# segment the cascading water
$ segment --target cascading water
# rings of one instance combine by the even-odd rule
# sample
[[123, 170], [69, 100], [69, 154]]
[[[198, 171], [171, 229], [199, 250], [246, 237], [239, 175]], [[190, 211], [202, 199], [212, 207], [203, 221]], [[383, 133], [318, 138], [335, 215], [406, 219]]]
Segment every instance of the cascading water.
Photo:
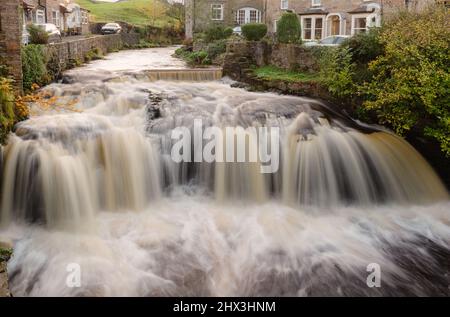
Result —
[[[69, 73], [71, 84], [53, 84], [44, 89], [63, 103], [74, 103], [79, 112], [43, 110], [34, 105], [35, 115], [18, 125], [2, 150], [1, 225], [0, 236], [15, 241], [14, 258], [8, 263], [13, 295], [135, 295], [140, 296], [163, 295], [416, 295], [449, 294], [450, 238], [449, 196], [442, 183], [424, 159], [406, 142], [389, 132], [355, 123], [315, 100], [264, 93], [252, 93], [232, 87], [225, 81], [192, 82], [198, 80], [216, 80], [218, 70], [184, 71], [164, 70], [164, 64], [157, 64], [158, 71], [148, 71], [148, 62], [129, 64], [134, 53], [137, 59], [147, 56], [140, 52], [118, 53], [109, 61], [100, 61]], [[239, 162], [235, 152], [233, 162], [210, 162], [195, 159], [207, 146], [208, 138], [197, 138], [194, 121], [202, 119], [202, 134], [207, 127], [233, 128], [230, 135], [224, 135], [215, 149], [225, 148], [228, 140], [247, 140], [246, 157], [259, 150], [254, 131], [261, 127], [279, 128], [279, 149], [272, 148], [279, 158], [279, 168], [272, 173], [261, 173], [262, 161]], [[185, 127], [191, 132], [189, 162], [175, 162], [170, 155], [176, 141], [170, 137], [176, 127]], [[371, 263], [379, 264], [382, 271], [382, 288], [368, 288], [366, 267]], [[71, 288], [66, 286], [67, 266], [73, 262], [81, 267], [81, 287]]]

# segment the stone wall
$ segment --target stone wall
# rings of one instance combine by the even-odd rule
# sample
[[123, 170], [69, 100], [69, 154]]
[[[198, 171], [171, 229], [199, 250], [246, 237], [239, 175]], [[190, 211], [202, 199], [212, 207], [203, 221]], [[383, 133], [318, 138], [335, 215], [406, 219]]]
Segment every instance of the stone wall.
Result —
[[305, 72], [315, 72], [318, 70], [317, 59], [314, 48], [306, 48], [299, 45], [287, 44], [269, 44], [265, 42], [230, 42], [227, 46], [227, 52], [225, 56], [223, 67], [223, 74], [239, 82], [236, 86], [258, 91], [270, 91], [285, 94], [313, 97], [325, 100], [332, 100], [332, 96], [328, 92], [326, 88], [316, 81], [296, 82], [290, 82], [282, 80], [271, 80], [260, 78], [254, 75], [253, 66], [259, 67], [269, 65], [273, 65], [280, 68], [288, 70], [295, 70]]
[[5, 63], [9, 68], [9, 72], [15, 81], [14, 85], [17, 92], [21, 94], [22, 90], [21, 52], [20, 54], [21, 46], [21, 42], [22, 26], [19, 5], [19, 0], [0, 0], [0, 63]]
[[229, 76], [236, 80], [238, 80], [247, 73], [246, 69], [253, 65], [259, 66], [272, 65], [288, 70], [297, 70], [307, 72], [315, 72], [318, 68], [317, 59], [314, 55], [314, 48], [306, 48], [300, 45], [288, 44], [269, 44], [265, 42], [230, 42], [227, 46], [227, 51], [224, 62], [224, 74]]
[[[261, 22], [265, 22], [266, 11], [265, 8], [267, 0], [185, 0], [186, 14], [185, 26], [186, 30], [186, 38], [192, 38], [193, 33], [202, 31], [215, 25], [235, 27], [237, 23], [236, 21], [237, 11], [242, 8], [250, 7], [259, 10], [261, 14]], [[223, 20], [212, 20], [211, 7], [212, 4], [223, 4]], [[270, 0], [273, 1], [280, 1], [278, 0]]]
[[83, 62], [87, 53], [94, 49], [98, 49], [99, 53], [103, 55], [113, 51], [121, 49], [125, 45], [131, 46], [139, 43], [139, 35], [135, 33], [125, 33], [121, 34], [116, 34], [100, 36], [91, 36], [93, 37], [79, 39], [66, 42], [51, 44], [47, 45], [46, 49], [48, 54], [56, 54], [58, 58], [62, 70], [66, 69], [68, 65], [76, 61]]

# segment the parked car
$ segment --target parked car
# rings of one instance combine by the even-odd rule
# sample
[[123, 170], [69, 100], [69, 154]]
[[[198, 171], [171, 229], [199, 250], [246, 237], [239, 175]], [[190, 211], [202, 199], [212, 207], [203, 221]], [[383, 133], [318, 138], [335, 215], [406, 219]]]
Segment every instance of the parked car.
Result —
[[306, 42], [303, 44], [306, 46], [337, 46], [341, 44], [347, 39], [349, 38], [349, 36], [343, 35], [339, 35], [337, 36], [330, 36], [318, 41], [314, 41]]
[[237, 26], [233, 28], [233, 33], [235, 34], [239, 34], [239, 36], [242, 32], [241, 26]]
[[36, 24], [36, 26], [42, 29], [47, 33], [49, 37], [48, 38], [49, 43], [60, 42], [61, 42], [61, 34], [60, 30], [56, 27], [56, 25], [50, 23], [46, 23], [44, 24]]
[[30, 34], [25, 26], [22, 30], [22, 44], [24, 45], [28, 45], [30, 40]]
[[101, 33], [104, 34], [116, 34], [121, 32], [122, 31], [122, 27], [117, 23], [108, 23], [101, 28]]

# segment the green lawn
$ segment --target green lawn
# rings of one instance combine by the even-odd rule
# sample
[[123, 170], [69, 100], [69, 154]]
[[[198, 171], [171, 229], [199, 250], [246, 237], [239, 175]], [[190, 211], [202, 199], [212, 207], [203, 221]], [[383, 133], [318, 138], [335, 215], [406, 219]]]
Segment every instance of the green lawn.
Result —
[[257, 77], [270, 80], [281, 80], [291, 82], [306, 82], [318, 80], [318, 75], [313, 73], [304, 73], [293, 71], [284, 70], [279, 68], [275, 66], [269, 65], [270, 66], [265, 66], [254, 69], [254, 73]]
[[121, 21], [136, 25], [152, 25], [162, 27], [174, 21], [163, 12], [161, 2], [159, 2], [156, 7], [153, 5], [159, 1], [157, 0], [128, 0], [115, 3], [94, 3], [89, 0], [75, 0], [82, 7], [90, 10], [91, 19], [95, 22], [108, 22]]

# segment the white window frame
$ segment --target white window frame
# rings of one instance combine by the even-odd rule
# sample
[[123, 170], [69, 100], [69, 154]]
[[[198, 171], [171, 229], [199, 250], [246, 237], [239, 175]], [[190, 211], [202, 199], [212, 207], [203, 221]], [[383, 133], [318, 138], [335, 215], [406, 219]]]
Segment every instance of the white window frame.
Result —
[[[35, 14], [36, 24], [42, 24], [46, 23], [45, 18], [45, 11], [40, 9], [38, 9]], [[41, 18], [42, 20], [38, 19]]]
[[287, 10], [289, 7], [289, 0], [281, 0], [280, 3], [280, 9], [285, 10]]
[[[224, 16], [224, 4], [219, 4], [215, 3], [217, 4], [211, 4], [211, 20], [218, 21], [222, 21]], [[220, 10], [220, 17], [214, 17], [214, 13], [216, 10]]]
[[89, 23], [88, 12], [84, 11], [81, 12], [82, 16], [82, 24], [87, 24]]
[[[261, 11], [255, 8], [251, 7], [243, 7], [245, 8], [241, 8], [236, 11], [236, 23], [239, 25], [243, 25], [249, 23], [261, 23], [261, 20], [262, 16]], [[252, 10], [256, 12], [256, 21], [251, 21], [251, 14]], [[243, 21], [241, 21], [240, 16], [240, 12], [244, 12]]]
[[311, 0], [311, 6], [316, 7], [323, 5], [321, 4], [321, 0]]
[[273, 21], [273, 33], [277, 33], [277, 27], [278, 19], [277, 19]]
[[52, 10], [52, 22], [55, 26], [59, 28], [60, 26], [60, 12], [56, 10]]
[[[351, 29], [351, 34], [352, 36], [356, 34], [357, 34], [356, 30], [363, 30], [367, 31], [370, 27], [379, 27], [381, 24], [381, 17], [379, 13], [364, 13], [360, 14], [353, 14], [352, 16]], [[356, 19], [362, 19], [365, 18], [366, 20], [366, 24], [365, 28], [360, 28], [356, 28]], [[372, 20], [375, 19], [375, 22], [373, 23], [372, 24]]]
[[[316, 19], [322, 19], [322, 25], [321, 36], [319, 40], [324, 38], [325, 37], [326, 27], [326, 16], [324, 15], [306, 15], [301, 17], [301, 24], [302, 40], [307, 41], [315, 41], [316, 21]], [[309, 19], [307, 18], [311, 18], [311, 39], [305, 39], [305, 19]]]

